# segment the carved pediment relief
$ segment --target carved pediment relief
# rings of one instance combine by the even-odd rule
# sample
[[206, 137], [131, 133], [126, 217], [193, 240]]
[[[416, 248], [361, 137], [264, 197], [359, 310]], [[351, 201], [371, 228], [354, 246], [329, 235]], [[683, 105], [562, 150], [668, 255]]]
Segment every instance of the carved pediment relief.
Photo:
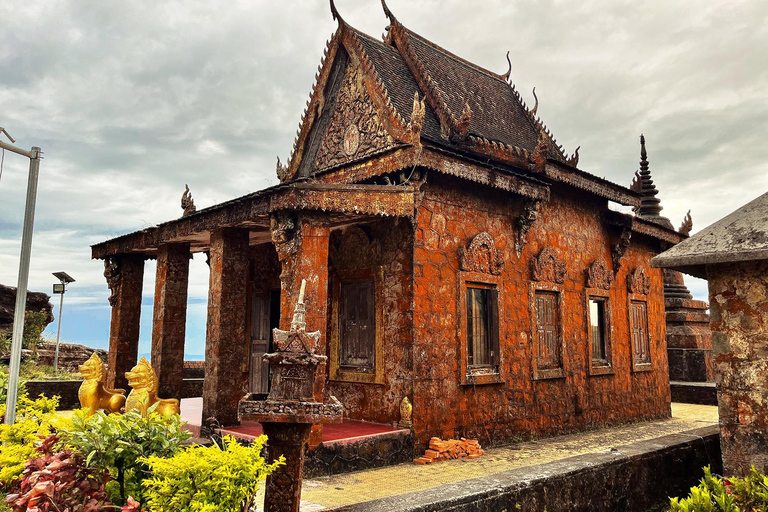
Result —
[[640, 266], [627, 276], [627, 286], [630, 293], [647, 295], [650, 291], [651, 283], [651, 279], [647, 275], [645, 267]]
[[363, 74], [357, 66], [349, 65], [345, 73], [344, 82], [338, 94], [335, 107], [330, 122], [315, 159], [315, 170], [321, 170], [358, 159], [393, 146], [395, 142], [386, 130], [379, 116], [377, 109], [367, 92], [363, 80]]
[[473, 238], [466, 248], [462, 247], [459, 250], [459, 261], [461, 270], [465, 271], [478, 272], [494, 275], [499, 275], [504, 267], [505, 259], [503, 252], [497, 249], [493, 238], [486, 232], [481, 232]]
[[367, 233], [361, 228], [357, 226], [352, 226], [345, 229], [342, 233], [334, 235], [329, 248], [331, 261], [334, 268], [342, 270], [351, 270], [356, 269], [369, 268], [376, 264], [381, 253], [379, 240], [371, 240]]
[[566, 273], [566, 263], [558, 258], [557, 254], [551, 246], [545, 246], [537, 257], [532, 258], [531, 264], [532, 276], [533, 280], [563, 284]]
[[587, 270], [587, 287], [590, 288], [611, 289], [610, 288], [614, 280], [614, 274], [608, 269], [607, 264], [604, 258], [600, 255], [590, 266]]

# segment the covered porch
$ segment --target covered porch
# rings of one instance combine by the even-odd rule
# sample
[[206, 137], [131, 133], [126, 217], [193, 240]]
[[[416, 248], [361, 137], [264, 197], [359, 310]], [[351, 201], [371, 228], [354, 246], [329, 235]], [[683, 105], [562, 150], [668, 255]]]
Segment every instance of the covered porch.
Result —
[[[111, 291], [109, 301], [112, 307], [107, 386], [126, 389], [125, 373], [137, 363], [144, 263], [148, 259], [157, 259], [151, 343], [151, 363], [158, 377], [158, 396], [179, 398], [182, 389], [189, 264], [192, 253], [206, 253], [210, 267], [203, 394], [199, 407], [190, 409], [203, 429], [209, 425], [236, 426], [238, 402], [248, 392], [264, 392], [269, 383], [260, 361], [260, 354], [268, 350], [268, 334], [276, 324], [287, 329], [302, 277], [308, 280], [306, 295], [308, 327], [321, 332], [321, 353], [327, 353], [329, 275], [328, 271], [329, 239], [333, 231], [387, 217], [413, 217], [418, 190], [411, 186], [365, 185], [335, 185], [302, 182], [275, 187], [192, 213], [172, 221], [92, 246], [92, 258], [104, 260], [107, 283]], [[256, 296], [264, 298], [273, 311], [257, 318]], [[317, 444], [322, 436], [319, 428], [313, 438]]]

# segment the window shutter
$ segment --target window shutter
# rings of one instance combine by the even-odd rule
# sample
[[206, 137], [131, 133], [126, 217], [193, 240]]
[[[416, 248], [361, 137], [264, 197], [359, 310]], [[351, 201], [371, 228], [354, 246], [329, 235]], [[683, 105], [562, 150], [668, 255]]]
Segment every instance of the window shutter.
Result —
[[498, 300], [499, 294], [497, 288], [491, 288], [488, 293], [489, 301], [488, 307], [489, 309], [489, 348], [491, 355], [490, 361], [493, 366], [498, 366], [500, 361], [499, 346], [499, 304]]

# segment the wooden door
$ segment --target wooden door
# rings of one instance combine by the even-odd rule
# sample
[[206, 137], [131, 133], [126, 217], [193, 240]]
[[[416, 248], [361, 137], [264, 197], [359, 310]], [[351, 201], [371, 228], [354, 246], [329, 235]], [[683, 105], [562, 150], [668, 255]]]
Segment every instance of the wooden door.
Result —
[[255, 393], [269, 393], [269, 364], [262, 358], [270, 349], [271, 330], [270, 325], [270, 293], [266, 291], [253, 292], [252, 298], [251, 321], [251, 345], [250, 392]]

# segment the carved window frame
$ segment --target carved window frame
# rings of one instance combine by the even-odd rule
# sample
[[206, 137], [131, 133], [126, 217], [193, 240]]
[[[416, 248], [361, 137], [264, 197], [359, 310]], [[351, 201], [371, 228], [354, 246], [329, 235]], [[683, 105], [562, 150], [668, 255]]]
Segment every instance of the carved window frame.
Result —
[[[459, 275], [458, 290], [458, 308], [457, 313], [459, 320], [460, 385], [480, 385], [499, 384], [503, 383], [501, 376], [501, 369], [503, 365], [503, 356], [501, 345], [504, 338], [504, 305], [501, 276], [471, 271], [461, 271]], [[498, 320], [496, 337], [498, 354], [496, 367], [470, 367], [468, 363], [468, 355], [469, 351], [468, 342], [467, 302], [466, 298], [467, 288], [474, 284], [495, 289], [497, 293], [498, 300], [496, 301]]]
[[[531, 359], [533, 380], [541, 380], [563, 378], [565, 377], [564, 357], [565, 353], [564, 333], [562, 317], [563, 305], [563, 295], [561, 287], [556, 285], [544, 282], [531, 282], [529, 292], [530, 334], [532, 342], [532, 350]], [[554, 293], [556, 295], [557, 337], [557, 341], [559, 348], [559, 367], [543, 369], [539, 368], [538, 354], [539, 350], [537, 302], [536, 296], [538, 291]]]
[[[602, 375], [614, 375], [612, 342], [613, 338], [613, 328], [611, 300], [609, 290], [598, 288], [585, 288], [585, 318], [587, 349], [587, 356], [589, 375], [593, 376]], [[605, 360], [595, 359], [593, 356], [593, 344], [590, 313], [590, 302], [593, 298], [602, 300], [604, 304], [604, 340], [606, 356]]]
[[[384, 267], [379, 266], [371, 268], [348, 270], [334, 270], [331, 280], [331, 310], [329, 377], [330, 381], [335, 381], [374, 384], [384, 385], [383, 372], [383, 337], [384, 325], [383, 320], [384, 312], [383, 308], [384, 300]], [[340, 302], [342, 282], [370, 278], [374, 280], [374, 298], [375, 302], [374, 311], [375, 318], [374, 353], [374, 367], [373, 371], [356, 370], [350, 367], [343, 367], [340, 363], [341, 342], [340, 337]]]
[[[646, 295], [632, 293], [628, 293], [627, 311], [629, 322], [629, 338], [630, 350], [632, 361], [632, 372], [645, 372], [654, 370], [652, 353], [653, 339], [650, 331], [649, 314], [649, 304]], [[646, 339], [648, 354], [648, 362], [638, 362], [637, 359], [636, 349], [633, 337], [634, 327], [634, 316], [632, 313], [632, 307], [634, 303], [642, 303], [645, 307], [645, 317]]]

